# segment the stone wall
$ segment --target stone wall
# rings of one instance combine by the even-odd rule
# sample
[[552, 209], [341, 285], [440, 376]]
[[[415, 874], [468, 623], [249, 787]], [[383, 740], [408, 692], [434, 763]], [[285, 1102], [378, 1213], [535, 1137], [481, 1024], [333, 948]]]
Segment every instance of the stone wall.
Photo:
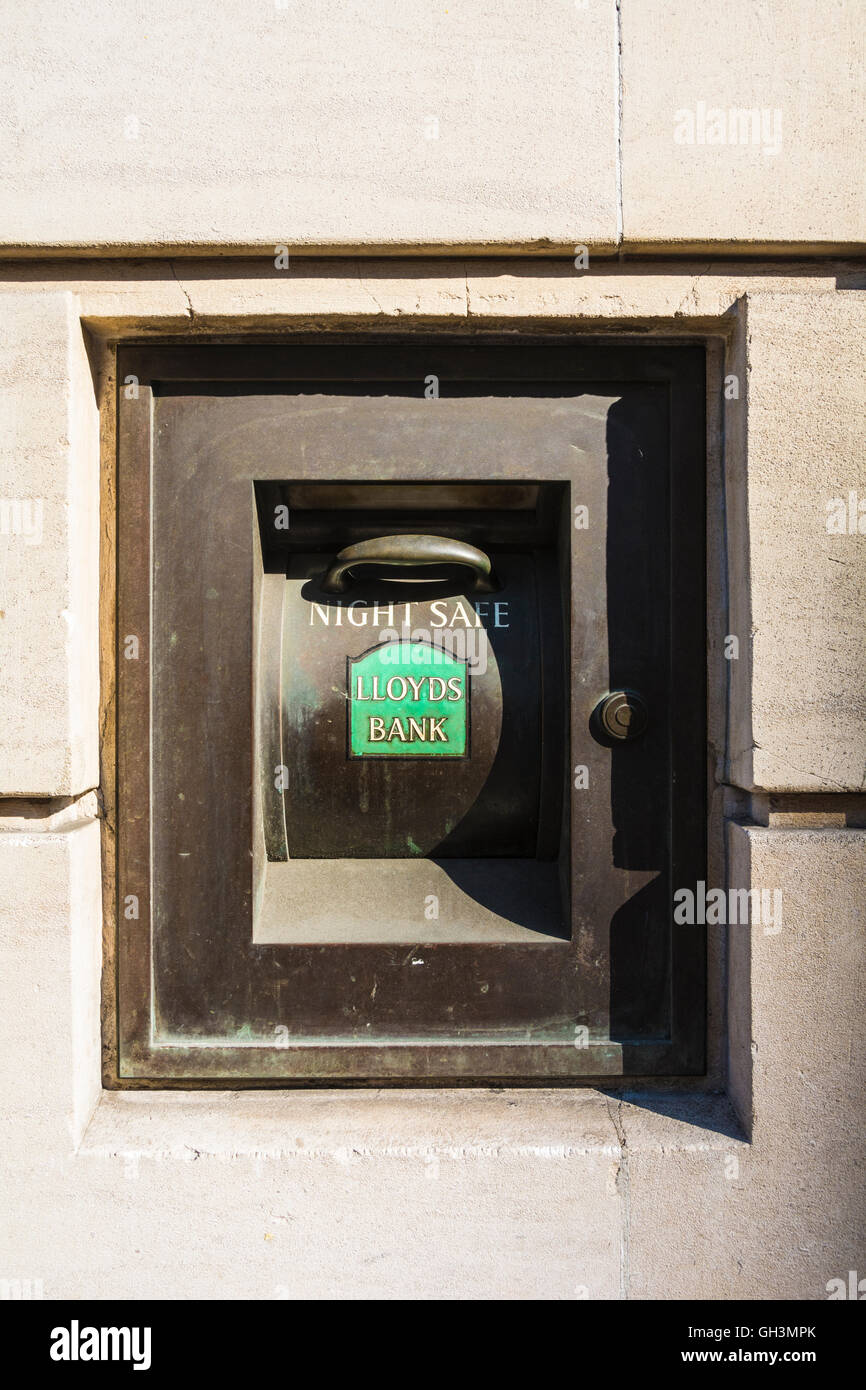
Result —
[[[434, 9], [415, 0], [323, 10], [311, 2], [146, 7], [102, 1], [7, 7], [0, 253], [0, 859], [4, 1159], [9, 1207], [0, 1279], [40, 1281], [51, 1297], [826, 1298], [827, 1281], [866, 1267], [862, 1194], [864, 921], [866, 854], [866, 516], [864, 377], [863, 16], [858, 0], [733, 0], [722, 9], [692, 0], [481, 0]], [[125, 340], [320, 331], [474, 333], [484, 328], [708, 343], [708, 656], [712, 881], [782, 890], [782, 928], [710, 928], [712, 1088], [315, 1092], [113, 1092], [100, 1085], [100, 972], [111, 963], [111, 920], [103, 943], [102, 866], [111, 841], [113, 343]], [[854, 493], [855, 529], [827, 530], [835, 501]]]

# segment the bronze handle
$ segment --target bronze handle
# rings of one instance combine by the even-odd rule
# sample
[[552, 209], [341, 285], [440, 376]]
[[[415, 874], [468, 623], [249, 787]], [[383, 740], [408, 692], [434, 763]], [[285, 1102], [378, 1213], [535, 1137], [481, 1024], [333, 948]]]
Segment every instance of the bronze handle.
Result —
[[[483, 551], [463, 541], [434, 535], [402, 534], [369, 539], [349, 546], [340, 551], [329, 568], [322, 582], [322, 590], [331, 593], [344, 593], [348, 586], [347, 577], [355, 565], [372, 564], [395, 568], [458, 565], [470, 568], [475, 573], [475, 590], [482, 592], [494, 592], [491, 561]], [[397, 577], [386, 575], [382, 578], [392, 579]]]

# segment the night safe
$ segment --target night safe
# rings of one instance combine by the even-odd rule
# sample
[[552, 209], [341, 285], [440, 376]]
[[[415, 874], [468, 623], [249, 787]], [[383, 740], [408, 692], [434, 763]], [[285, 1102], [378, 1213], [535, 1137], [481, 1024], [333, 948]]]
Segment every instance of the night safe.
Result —
[[[282, 755], [274, 760], [289, 769], [284, 799], [288, 857], [535, 856], [539, 846], [539, 808], [545, 739], [561, 754], [564, 736], [562, 694], [563, 675], [561, 621], [555, 576], [531, 555], [488, 545], [488, 551], [449, 536], [400, 532], [346, 546], [328, 566], [326, 556], [303, 554], [290, 557], [282, 611], [282, 634], [272, 634], [282, 649]], [[548, 778], [545, 795], [561, 802], [561, 777]], [[553, 857], [556, 845], [546, 845], [546, 857]]]
[[[699, 1074], [705, 1065], [705, 956], [701, 929], [673, 922], [673, 891], [706, 877], [704, 350], [693, 346], [615, 346], [529, 338], [377, 342], [319, 335], [282, 344], [121, 348], [117, 379], [137, 378], [137, 396], [118, 395], [117, 1082], [245, 1085], [518, 1081]], [[431, 373], [439, 379], [438, 399], [424, 395]]]
[[[307, 908], [302, 931], [315, 938], [377, 933], [380, 939], [405, 939], [415, 903], [436, 898], [427, 934], [438, 940], [560, 938], [567, 929], [557, 863], [561, 837], [566, 747], [562, 579], [556, 560], [565, 489], [553, 482], [519, 489], [505, 485], [285, 484], [257, 488], [263, 554], [285, 556], [285, 576], [263, 575], [259, 703], [261, 792], [268, 864], [254, 935], [263, 942], [291, 938], [292, 904], [300, 890]], [[504, 883], [522, 904], [522, 922], [494, 910]], [[328, 535], [331, 543], [316, 550], [304, 548]], [[332, 890], [338, 874], [345, 889], [336, 900]], [[388, 861], [423, 860], [419, 867]]]

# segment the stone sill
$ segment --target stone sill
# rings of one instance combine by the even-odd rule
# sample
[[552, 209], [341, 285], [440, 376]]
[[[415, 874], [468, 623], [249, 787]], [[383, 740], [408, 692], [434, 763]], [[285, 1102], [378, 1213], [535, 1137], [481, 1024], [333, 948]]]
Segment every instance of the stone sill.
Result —
[[151, 240], [146, 241], [105, 239], [26, 241], [0, 238], [0, 261], [110, 260], [209, 259], [228, 261], [249, 258], [273, 263], [276, 246], [286, 244], [290, 259], [412, 258], [500, 258], [565, 259], [572, 263], [579, 245], [585, 247], [592, 259], [615, 260], [634, 257], [689, 258], [694, 256], [720, 258], [793, 258], [862, 257], [866, 244], [859, 238], [689, 238], [673, 236], [609, 239], [587, 236], [582, 239], [557, 237], [516, 240], [505, 237], [487, 240], [447, 239], [369, 239], [353, 241], [305, 238], [285, 244], [276, 233], [259, 241]]
[[345, 1162], [369, 1158], [480, 1158], [504, 1155], [559, 1159], [591, 1155], [621, 1156], [627, 1152], [731, 1153], [733, 1145], [749, 1148], [728, 1100], [723, 1095], [512, 1089], [497, 1091], [471, 1088], [447, 1091], [403, 1090], [327, 1090], [284, 1092], [103, 1092], [76, 1152], [89, 1157], [191, 1161], [199, 1158], [328, 1159]]

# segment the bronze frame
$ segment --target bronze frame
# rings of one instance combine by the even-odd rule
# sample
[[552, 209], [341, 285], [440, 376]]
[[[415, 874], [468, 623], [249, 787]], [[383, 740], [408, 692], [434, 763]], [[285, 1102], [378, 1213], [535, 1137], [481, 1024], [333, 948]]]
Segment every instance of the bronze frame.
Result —
[[[150, 590], [141, 575], [151, 573], [150, 494], [152, 394], [149, 382], [156, 379], [277, 380], [286, 375], [278, 347], [200, 347], [146, 346], [119, 349], [118, 382], [131, 372], [139, 378], [138, 400], [118, 399], [117, 564], [117, 775], [118, 779], [117, 928], [118, 1058], [106, 1084], [179, 1086], [385, 1085], [584, 1082], [604, 1078], [703, 1074], [705, 1050], [705, 946], [699, 929], [673, 930], [672, 1029], [668, 1042], [594, 1043], [584, 1048], [557, 1041], [409, 1043], [375, 1046], [320, 1043], [291, 1048], [151, 1043], [151, 965], [146, 911], [137, 919], [124, 916], [124, 901], [134, 885], [143, 886], [139, 902], [150, 901], [149, 685]], [[704, 354], [701, 348], [651, 344], [643, 348], [606, 346], [577, 351], [569, 366], [569, 378], [608, 382], [649, 381], [667, 386], [670, 402], [671, 509], [675, 527], [693, 553], [691, 573], [699, 578], [688, 604], [692, 628], [697, 611], [704, 631]], [[705, 809], [704, 765], [706, 704], [703, 647], [692, 630], [682, 651], [671, 651], [674, 663], [697, 679], [700, 688], [678, 749], [678, 773], [692, 776]], [[685, 830], [692, 863], [705, 858], [703, 816], [699, 832]], [[123, 659], [123, 636], [132, 631], [142, 638], [138, 664]], [[321, 376], [321, 364], [312, 364], [310, 376]]]

